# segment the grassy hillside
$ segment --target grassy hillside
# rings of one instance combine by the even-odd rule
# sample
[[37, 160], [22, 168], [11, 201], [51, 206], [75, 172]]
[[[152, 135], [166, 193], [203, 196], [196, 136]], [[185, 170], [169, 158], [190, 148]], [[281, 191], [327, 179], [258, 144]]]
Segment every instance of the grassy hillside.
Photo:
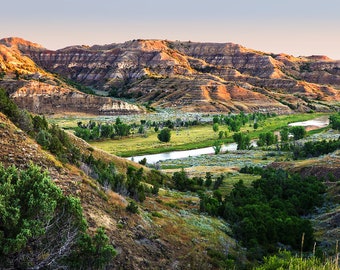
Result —
[[[120, 195], [109, 189], [105, 189], [95, 180], [87, 175], [76, 165], [60, 161], [47, 151], [43, 150], [37, 143], [24, 132], [12, 124], [5, 115], [0, 114], [0, 135], [2, 139], [0, 162], [6, 167], [14, 165], [25, 170], [30, 162], [37, 164], [48, 171], [54, 183], [61, 188], [65, 195], [71, 194], [75, 197], [80, 199], [82, 208], [89, 227], [88, 232], [93, 235], [98, 227], [104, 228], [118, 254], [110, 264], [113, 269], [119, 268], [132, 269], [140, 268], [147, 269], [151, 267], [160, 268], [170, 268], [174, 265], [185, 268], [189, 265], [201, 266], [205, 268], [219, 268], [219, 264], [215, 262], [216, 258], [207, 254], [207, 250], [215, 251], [221, 254], [226, 246], [230, 247], [230, 254], [239, 254], [237, 244], [225, 232], [227, 225], [222, 220], [202, 216], [197, 213], [197, 197], [189, 196], [185, 200], [180, 193], [161, 189], [158, 196], [150, 196], [142, 203], [138, 203], [139, 213], [133, 214], [127, 211], [126, 207], [130, 201], [128, 197]], [[134, 165], [138, 170], [141, 166], [94, 149], [83, 141], [76, 138], [70, 137], [74, 144], [85, 154], [89, 152], [96, 158], [100, 158], [106, 162], [114, 162], [119, 172], [126, 172], [127, 165]], [[144, 168], [146, 181], [153, 175], [149, 169]], [[191, 218], [183, 219], [184, 213]]]
[[[220, 159], [220, 167], [228, 168], [229, 173], [219, 173], [209, 174], [210, 169], [208, 165], [199, 173], [187, 174], [184, 170], [175, 171], [168, 175], [163, 173], [109, 154], [90, 145], [85, 141], [65, 132], [56, 126], [47, 124], [43, 117], [29, 115], [6, 100], [0, 107], [12, 118], [0, 113], [1, 162], [6, 170], [11, 164], [22, 170], [29, 170], [32, 162], [48, 172], [50, 183], [59, 187], [63, 198], [70, 195], [79, 200], [87, 226], [85, 233], [97, 240], [96, 235], [106, 241], [104, 235], [109, 237], [104, 247], [108, 244], [114, 248], [117, 255], [105, 262], [109, 269], [173, 269], [246, 269], [251, 268], [262, 260], [262, 256], [271, 254], [277, 250], [278, 245], [270, 230], [274, 232], [281, 245], [299, 252], [302, 230], [308, 227], [308, 243], [306, 231], [306, 250], [311, 253], [312, 239], [316, 236], [318, 252], [326, 252], [329, 257], [334, 255], [336, 241], [339, 237], [337, 222], [339, 214], [338, 201], [339, 158], [338, 151], [324, 157], [291, 162], [285, 155], [273, 155], [274, 149], [265, 149], [253, 152], [246, 150], [218, 155]], [[303, 177], [280, 171], [276, 173], [272, 170], [268, 175], [242, 174], [238, 171], [241, 166], [234, 163], [243, 161], [246, 166], [257, 164], [270, 164], [274, 168], [284, 167], [300, 173]], [[323, 189], [321, 181], [325, 182], [327, 194], [332, 200], [326, 200], [326, 204], [320, 206]], [[289, 203], [285, 199], [286, 194], [280, 195], [281, 184], [289, 184], [288, 194]], [[277, 125], [280, 120], [270, 118], [266, 131]], [[319, 178], [311, 180], [311, 184], [302, 185], [307, 175], [315, 175]], [[307, 213], [316, 232], [313, 236], [308, 220], [300, 217], [301, 213], [306, 217]], [[25, 250], [31, 250], [33, 238], [29, 238], [27, 244], [20, 246]], [[314, 202], [309, 196], [313, 196], [318, 212], [313, 211]], [[277, 229], [283, 225], [284, 231], [284, 235]], [[279, 181], [275, 180], [278, 175], [285, 176]], [[1, 198], [2, 202], [7, 193], [3, 191]], [[41, 234], [46, 236], [48, 231], [43, 229]], [[5, 190], [6, 185], [1, 185], [1, 191]], [[7, 206], [0, 211], [8, 211]], [[8, 251], [3, 251], [2, 256], [6, 255]], [[265, 238], [261, 237], [261, 233], [265, 233]], [[36, 264], [30, 260], [29, 265]], [[289, 117], [283, 120], [286, 124]], [[201, 166], [206, 164], [200, 160]], [[267, 185], [267, 180], [273, 182]], [[261, 227], [262, 222], [267, 225]], [[278, 159], [287, 159], [283, 162]], [[52, 237], [55, 242], [58, 238]]]

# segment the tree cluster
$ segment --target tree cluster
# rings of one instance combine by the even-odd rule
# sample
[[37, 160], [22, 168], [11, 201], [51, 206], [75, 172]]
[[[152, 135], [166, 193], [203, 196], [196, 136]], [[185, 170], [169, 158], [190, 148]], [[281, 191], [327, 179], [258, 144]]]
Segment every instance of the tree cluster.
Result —
[[239, 172], [242, 173], [247, 174], [258, 175], [262, 175], [262, 173], [263, 173], [265, 169], [263, 167], [255, 166], [244, 166], [246, 167], [242, 167]]
[[334, 114], [329, 117], [330, 123], [331, 128], [336, 130], [340, 130], [340, 112], [336, 114]]
[[25, 110], [20, 109], [9, 97], [8, 93], [3, 89], [0, 88], [0, 112], [4, 113], [14, 124], [29, 134], [32, 134], [33, 130], [33, 126], [32, 119], [31, 115]]
[[314, 177], [309, 177], [303, 178], [299, 175], [280, 170], [267, 169], [263, 171], [261, 179], [253, 182], [251, 187], [246, 187], [242, 181], [235, 184], [232, 192], [223, 199], [216, 191], [213, 195], [201, 194], [200, 206], [200, 210], [209, 214], [222, 217], [231, 224], [234, 236], [246, 247], [249, 249], [250, 255], [259, 258], [268, 252], [272, 252], [276, 251], [279, 243], [290, 247], [297, 250], [300, 248], [302, 234], [304, 234], [304, 250], [310, 250], [314, 243], [313, 230], [310, 222], [300, 216], [311, 212], [315, 206], [319, 206], [323, 203], [323, 199], [322, 195], [325, 191], [325, 187], [319, 180]]
[[265, 133], [261, 133], [259, 134], [259, 138], [257, 142], [257, 144], [259, 147], [264, 146], [269, 146], [273, 144], [277, 143], [278, 139], [277, 136], [275, 136], [273, 132], [267, 132]]
[[246, 114], [243, 112], [238, 113], [240, 114], [217, 115], [213, 116], [213, 124], [223, 124], [228, 125], [229, 132], [230, 131], [235, 132], [239, 132], [241, 127], [252, 121], [254, 122], [254, 129], [258, 128], [260, 122], [263, 121], [268, 118], [276, 116], [275, 114], [268, 114], [270, 113], [265, 114], [261, 113]]
[[106, 124], [99, 123], [93, 122], [95, 121], [90, 121], [86, 124], [81, 123], [83, 122], [78, 122], [78, 126], [75, 129], [75, 135], [87, 141], [110, 138], [128, 136], [131, 132], [131, 126], [122, 122], [120, 118], [116, 118], [115, 124], [104, 123]]
[[80, 151], [73, 145], [69, 139], [68, 135], [61, 129], [56, 125], [52, 125], [50, 128], [44, 116], [42, 117], [37, 115], [33, 116], [25, 110], [21, 110], [9, 97], [6, 92], [2, 89], [0, 89], [0, 111], [3, 113], [15, 124], [29, 135], [35, 139], [44, 149], [48, 150], [57, 156], [60, 160], [64, 162], [68, 161], [75, 164], [80, 157]]
[[300, 145], [291, 145], [291, 149], [293, 153], [293, 157], [294, 159], [298, 159], [316, 157], [327, 154], [333, 152], [338, 149], [340, 149], [340, 138], [336, 139], [338, 140], [333, 140], [325, 141], [327, 140], [318, 141], [312, 142], [314, 141], [305, 142], [302, 146]]
[[[151, 178], [146, 179], [153, 185], [153, 188], [148, 188], [140, 182], [146, 180], [143, 175], [143, 171], [136, 171], [132, 167], [128, 169], [126, 174], [121, 174], [117, 173], [113, 163], [108, 164], [94, 158], [92, 155], [86, 156], [80, 154], [80, 150], [71, 142], [67, 133], [56, 125], [49, 126], [44, 116], [33, 116], [27, 112], [27, 117], [29, 125], [24, 124], [30, 128], [23, 129], [31, 136], [45, 149], [57, 156], [63, 162], [69, 162], [78, 165], [88, 175], [95, 179], [105, 188], [109, 188], [124, 195], [130, 196], [135, 199], [141, 201], [145, 200], [145, 195], [150, 194], [158, 194], [159, 183], [163, 181], [162, 177], [153, 171]], [[102, 134], [106, 136], [110, 136], [110, 130], [115, 129], [116, 135], [125, 136], [130, 128], [117, 117], [115, 124], [110, 129], [110, 125], [99, 125], [92, 121], [85, 125], [78, 123], [79, 130], [94, 130], [93, 133]], [[0, 110], [16, 123], [22, 123], [18, 126], [23, 126], [23, 121], [20, 117], [20, 110], [14, 102], [10, 99], [5, 91], [0, 89]]]
[[242, 133], [235, 133], [233, 136], [234, 141], [237, 143], [237, 150], [243, 150], [250, 149], [251, 147], [250, 136], [248, 134]]
[[82, 158], [82, 162], [81, 169], [88, 175], [95, 179], [106, 189], [110, 189], [114, 191], [123, 195], [128, 196], [138, 201], [145, 201], [146, 195], [157, 194], [159, 187], [163, 180], [162, 178], [158, 179], [157, 180], [157, 176], [148, 178], [148, 182], [153, 185], [152, 189], [143, 183], [146, 179], [143, 173], [143, 168], [137, 169], [133, 167], [129, 166], [127, 169], [126, 174], [118, 173], [115, 166], [112, 162], [108, 164], [100, 160], [96, 159], [91, 155]]
[[80, 202], [77, 198], [64, 196], [61, 189], [54, 184], [46, 172], [42, 172], [39, 167], [32, 165], [26, 170], [19, 170], [13, 166], [5, 169], [0, 163], [0, 269], [25, 269], [70, 268], [79, 269], [94, 266], [99, 270], [112, 261], [115, 251], [110, 244], [104, 230], [100, 229], [93, 238], [86, 233], [87, 225], [83, 216]]
[[293, 136], [294, 140], [298, 140], [303, 139], [306, 135], [307, 134], [306, 129], [302, 126], [294, 126], [289, 128], [289, 134], [290, 132]]
[[220, 185], [222, 185], [224, 179], [223, 175], [218, 176], [216, 180], [214, 181], [213, 182], [212, 174], [209, 172], [206, 173], [205, 178], [199, 177], [194, 177], [192, 178], [188, 177], [184, 170], [182, 168], [182, 170], [173, 174], [172, 179], [175, 188], [180, 191], [191, 191], [195, 192], [204, 190], [204, 188], [209, 188], [212, 186], [213, 189], [218, 189]]

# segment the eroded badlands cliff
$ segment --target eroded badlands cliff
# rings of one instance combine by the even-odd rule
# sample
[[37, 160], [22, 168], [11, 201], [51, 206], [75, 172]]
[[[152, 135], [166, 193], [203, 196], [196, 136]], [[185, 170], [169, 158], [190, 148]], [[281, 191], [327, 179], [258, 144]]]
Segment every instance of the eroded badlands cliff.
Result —
[[[11, 62], [5, 59], [6, 50], [14, 49], [19, 57], [25, 60], [23, 65], [29, 66], [32, 73], [52, 72], [98, 90], [106, 92], [113, 96], [118, 97], [132, 98], [140, 102], [147, 102], [153, 106], [177, 108], [188, 111], [236, 112], [241, 111], [260, 111], [265, 112], [288, 113], [295, 111], [309, 111], [314, 110], [321, 111], [332, 110], [340, 98], [340, 62], [322, 56], [298, 57], [282, 54], [272, 54], [255, 51], [232, 43], [202, 43], [159, 40], [134, 40], [119, 44], [112, 44], [101, 46], [73, 46], [55, 51], [48, 50], [38, 45], [24, 41], [20, 41], [13, 39], [0, 40], [2, 60], [0, 66], [8, 69]], [[110, 104], [96, 108], [112, 108]]]

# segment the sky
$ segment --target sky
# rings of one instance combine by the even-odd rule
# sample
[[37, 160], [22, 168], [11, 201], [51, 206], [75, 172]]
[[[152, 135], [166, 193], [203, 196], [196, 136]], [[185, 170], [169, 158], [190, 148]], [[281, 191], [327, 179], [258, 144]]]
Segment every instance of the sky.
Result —
[[9, 1], [1, 2], [0, 31], [0, 38], [11, 37], [20, 37], [33, 42], [38, 43], [49, 49], [59, 49], [72, 45], [86, 45], [119, 43], [134, 39], [160, 39], [203, 42], [236, 43], [249, 48], [270, 53], [287, 53], [295, 56], [324, 55], [340, 61], [340, 0], [334, 0], [228, 0], [117, 0], [60, 0], [56, 1], [50, 0], [23, 0]]

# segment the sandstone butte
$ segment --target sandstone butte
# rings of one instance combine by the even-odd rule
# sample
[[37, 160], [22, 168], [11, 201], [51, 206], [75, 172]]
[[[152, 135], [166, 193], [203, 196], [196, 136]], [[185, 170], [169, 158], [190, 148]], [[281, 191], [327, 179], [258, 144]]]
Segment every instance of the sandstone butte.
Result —
[[34, 112], [40, 113], [77, 112], [103, 114], [137, 113], [142, 111], [141, 107], [111, 98], [85, 94], [76, 90], [61, 78], [66, 78], [104, 94], [111, 93], [113, 97], [134, 99], [139, 104], [147, 103], [153, 107], [174, 108], [184, 111], [221, 112], [267, 112], [280, 114], [298, 112], [337, 110], [340, 98], [340, 61], [336, 61], [324, 56], [296, 57], [284, 54], [271, 54], [248, 49], [234, 43], [204, 43], [157, 40], [134, 40], [118, 44], [87, 46], [71, 46], [55, 51], [49, 50], [37, 44], [18, 38], [7, 38], [0, 40], [0, 72], [1, 76], [0, 87], [5, 88], [20, 106]]

